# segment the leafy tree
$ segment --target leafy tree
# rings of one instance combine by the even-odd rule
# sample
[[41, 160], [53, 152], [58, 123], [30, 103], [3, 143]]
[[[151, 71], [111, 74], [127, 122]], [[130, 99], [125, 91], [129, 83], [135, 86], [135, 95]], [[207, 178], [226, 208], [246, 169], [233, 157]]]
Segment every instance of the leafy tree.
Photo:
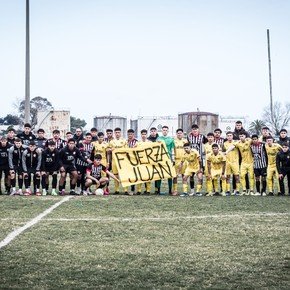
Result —
[[5, 126], [6, 125], [18, 125], [21, 123], [21, 119], [18, 116], [9, 114], [7, 116], [3, 118]]
[[260, 135], [261, 133], [261, 131], [262, 127], [266, 126], [266, 123], [262, 120], [257, 119], [253, 121], [252, 121], [249, 126], [249, 131], [251, 134], [255, 134]]
[[[30, 118], [32, 127], [34, 127], [37, 123], [37, 112], [40, 111], [48, 111], [53, 110], [53, 107], [51, 103], [45, 98], [38, 96], [30, 100]], [[21, 120], [24, 120], [25, 104], [25, 100], [21, 100], [18, 106], [18, 110], [20, 114], [20, 116], [19, 116]]]
[[70, 127], [72, 132], [75, 132], [76, 128], [84, 128], [87, 124], [85, 120], [82, 120], [78, 118], [71, 116], [70, 119]]
[[290, 121], [290, 103], [286, 103], [284, 106], [279, 102], [275, 102], [273, 105], [273, 114], [271, 114], [271, 110], [269, 106], [264, 109], [263, 116], [263, 120], [272, 130], [272, 131], [275, 135], [279, 135], [279, 131], [283, 128], [287, 127], [289, 125]]

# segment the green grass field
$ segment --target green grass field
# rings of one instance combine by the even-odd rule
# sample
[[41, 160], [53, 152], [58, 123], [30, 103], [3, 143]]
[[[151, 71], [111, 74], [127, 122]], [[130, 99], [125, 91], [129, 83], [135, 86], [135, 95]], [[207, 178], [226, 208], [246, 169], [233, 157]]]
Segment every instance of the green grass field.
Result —
[[[165, 196], [113, 196], [101, 197], [92, 196], [88, 197], [73, 197], [62, 204], [36, 224], [19, 235], [6, 246], [0, 249], [0, 289], [176, 289], [290, 289], [289, 275], [290, 265], [289, 226], [290, 197], [217, 197], [185, 198]], [[0, 241], [16, 228], [20, 227], [62, 199], [62, 197], [18, 197], [0, 196]]]

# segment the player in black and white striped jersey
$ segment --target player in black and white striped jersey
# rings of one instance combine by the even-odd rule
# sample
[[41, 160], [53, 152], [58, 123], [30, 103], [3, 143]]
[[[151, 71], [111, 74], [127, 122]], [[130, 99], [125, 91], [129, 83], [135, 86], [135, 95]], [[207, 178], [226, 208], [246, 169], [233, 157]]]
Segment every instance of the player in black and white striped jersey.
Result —
[[[128, 148], [132, 148], [137, 147], [138, 141], [135, 137], [135, 131], [132, 129], [128, 129], [127, 132], [127, 138], [126, 147]], [[131, 190], [129, 193], [128, 188], [129, 187], [124, 187], [124, 189], [125, 195], [130, 194], [128, 195], [133, 195], [135, 190], [135, 185], [131, 185]]]
[[54, 141], [56, 146], [56, 149], [60, 150], [61, 149], [65, 147], [66, 143], [66, 141], [65, 140], [60, 138], [60, 132], [58, 129], [54, 129], [52, 133], [53, 135], [54, 136], [46, 141], [46, 146], [45, 146], [47, 149], [49, 141]]
[[[85, 180], [86, 170], [88, 166], [88, 163], [83, 161], [79, 158], [77, 158], [76, 162], [76, 166], [78, 174], [78, 176], [76, 192], [78, 194], [85, 191]], [[85, 135], [85, 139], [80, 142], [79, 141], [78, 148], [79, 148], [81, 152], [83, 157], [87, 159], [90, 159], [92, 151], [94, 146], [92, 142], [92, 137], [91, 133], [86, 133]]]
[[213, 133], [214, 133], [214, 143], [218, 144], [220, 147], [221, 148], [222, 148], [225, 141], [225, 140], [222, 136], [221, 138], [222, 130], [218, 128], [216, 128]]
[[[193, 124], [191, 128], [191, 132], [189, 133], [187, 137], [188, 143], [189, 143], [191, 148], [193, 148], [197, 150], [200, 156], [203, 167], [202, 168], [202, 173], [203, 173], [205, 165], [205, 161], [204, 146], [208, 141], [206, 137], [202, 134], [200, 134], [198, 125], [194, 124]], [[194, 188], [194, 180], [192, 176], [190, 178], [190, 187], [193, 188]]]
[[206, 137], [202, 134], [200, 134], [198, 125], [194, 124], [193, 123], [191, 132], [188, 134], [187, 139], [190, 145], [190, 147], [195, 149], [199, 152], [200, 156], [202, 156], [204, 151], [203, 145], [208, 141]]
[[[265, 148], [265, 144], [261, 141], [259, 139], [258, 135], [254, 134], [251, 138], [252, 139], [251, 150], [253, 155], [254, 167], [254, 172], [256, 184], [256, 195], [266, 195], [266, 188], [267, 184], [266, 180], [267, 172], [267, 156]], [[262, 184], [262, 190], [261, 187], [261, 182]]]

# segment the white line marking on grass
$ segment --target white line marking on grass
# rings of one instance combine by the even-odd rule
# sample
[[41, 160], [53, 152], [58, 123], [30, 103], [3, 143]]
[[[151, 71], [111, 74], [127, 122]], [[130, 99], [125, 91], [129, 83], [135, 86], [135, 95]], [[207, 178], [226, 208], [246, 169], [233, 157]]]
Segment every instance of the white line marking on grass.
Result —
[[9, 234], [8, 234], [6, 238], [0, 242], [0, 249], [4, 247], [10, 243], [12, 241], [19, 235], [26, 230], [36, 224], [47, 215], [52, 212], [52, 211], [63, 203], [69, 200], [72, 196], [67, 196], [46, 210], [42, 213], [37, 216], [28, 222], [23, 226], [15, 230]]
[[141, 218], [134, 217], [130, 218], [130, 217], [126, 218], [110, 217], [83, 218], [48, 218], [44, 220], [47, 221], [60, 221], [67, 222], [84, 221], [107, 222], [128, 222], [151, 221], [161, 221], [180, 220], [189, 219], [187, 220], [196, 219], [219, 218], [233, 218], [256, 217], [260, 217], [285, 216], [289, 216], [290, 214], [290, 213], [258, 213], [256, 214], [252, 213], [246, 214], [229, 214], [228, 215], [224, 214], [218, 215], [219, 214], [213, 215], [205, 215], [187, 216], [165, 217], [139, 217]]

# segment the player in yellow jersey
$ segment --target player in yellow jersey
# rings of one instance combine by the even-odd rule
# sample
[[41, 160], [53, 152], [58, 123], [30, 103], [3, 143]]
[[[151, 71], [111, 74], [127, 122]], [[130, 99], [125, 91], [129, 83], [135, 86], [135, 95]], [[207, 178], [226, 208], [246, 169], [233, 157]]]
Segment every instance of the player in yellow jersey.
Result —
[[204, 144], [205, 161], [204, 174], [206, 177], [206, 193], [209, 193], [213, 186], [212, 181], [211, 179], [207, 178], [208, 177], [208, 173], [207, 158], [213, 151], [212, 150], [212, 146], [215, 142], [215, 138], [214, 133], [211, 132], [207, 134], [207, 138], [208, 142]]
[[282, 148], [282, 147], [279, 143], [274, 143], [273, 137], [272, 136], [268, 136], [267, 138], [266, 136], [266, 143], [265, 147], [268, 159], [267, 174], [268, 196], [273, 196], [274, 194], [273, 179], [277, 185], [278, 189], [278, 195], [280, 191], [279, 182], [279, 176], [278, 171], [276, 165], [276, 158], [277, 154]]
[[237, 147], [236, 146], [237, 141], [234, 140], [234, 136], [233, 132], [227, 132], [226, 135], [226, 140], [223, 145], [223, 151], [225, 152], [226, 158], [226, 184], [227, 182], [226, 194], [229, 195], [231, 186], [230, 182], [231, 176], [232, 175], [236, 182], [236, 188], [237, 188], [235, 192], [232, 193], [235, 195], [239, 195], [240, 182], [239, 167], [239, 151]]
[[[225, 196], [226, 196], [225, 189], [226, 191], [226, 177], [225, 173], [226, 165], [226, 158], [224, 154], [220, 152], [219, 153], [219, 148], [218, 144], [213, 144], [212, 147], [212, 153], [210, 153], [207, 157], [207, 166], [208, 174], [207, 178], [213, 181], [215, 190], [215, 194], [213, 195], [219, 195], [219, 192], [217, 191], [218, 187], [218, 180], [221, 180], [221, 191], [220, 195]], [[210, 183], [211, 188], [209, 190], [208, 196], [212, 195], [213, 192], [212, 183]]]
[[236, 143], [236, 146], [239, 150], [242, 158], [241, 163], [240, 173], [242, 188], [243, 186], [243, 195], [247, 194], [246, 188], [246, 184], [245, 177], [248, 173], [250, 190], [250, 195], [255, 195], [253, 190], [254, 186], [254, 169], [253, 158], [251, 149], [251, 145], [252, 141], [250, 138], [246, 138], [246, 136], [245, 132], [240, 132], [239, 136], [240, 140]]
[[109, 144], [108, 143], [104, 141], [104, 133], [102, 132], [98, 132], [97, 135], [97, 141], [93, 142], [93, 149], [91, 155], [91, 160], [98, 154], [100, 154], [102, 157], [102, 163], [104, 166], [108, 168], [110, 164], [109, 163], [108, 157], [107, 150]]
[[[110, 141], [108, 147], [107, 151], [110, 152], [120, 148], [126, 148], [127, 144], [127, 143], [126, 139], [122, 138], [121, 133], [121, 128], [118, 127], [114, 129], [115, 138]], [[114, 159], [112, 161], [112, 172], [115, 176], [119, 177], [118, 172]], [[115, 190], [114, 194], [119, 194], [120, 183], [115, 180], [114, 181]]]
[[[146, 129], [142, 129], [140, 133], [141, 133], [141, 140], [137, 142], [137, 147], [141, 147], [146, 144], [151, 143], [152, 143], [151, 141], [147, 139], [147, 137], [148, 131]], [[145, 190], [143, 194], [146, 195], [150, 195], [151, 187], [151, 182], [149, 181], [150, 182], [141, 183], [137, 184], [136, 189], [137, 187], [137, 195], [140, 195], [142, 191], [142, 184], [145, 184]]]
[[[183, 193], [179, 196], [184, 197], [188, 196], [188, 178], [190, 177], [194, 177], [195, 174], [197, 174], [198, 180], [196, 196], [201, 196], [202, 182], [202, 161], [199, 152], [195, 149], [191, 149], [190, 147], [190, 143], [185, 143], [184, 146], [184, 154], [182, 158], [178, 172], [179, 175], [180, 173], [184, 162], [187, 162], [187, 164], [183, 178]], [[192, 183], [191, 186], [192, 188]]]
[[[187, 143], [187, 139], [184, 138], [184, 134], [183, 129], [180, 128], [176, 130], [176, 138], [175, 136], [174, 141], [175, 147], [174, 145], [175, 164], [175, 168], [176, 172], [178, 172], [181, 161], [184, 154], [184, 144]], [[175, 196], [178, 194], [177, 189], [177, 175], [173, 180], [173, 190], [172, 195]], [[181, 167], [180, 173], [182, 176], [182, 178], [185, 171], [186, 164], [183, 164], [182, 169]]]

